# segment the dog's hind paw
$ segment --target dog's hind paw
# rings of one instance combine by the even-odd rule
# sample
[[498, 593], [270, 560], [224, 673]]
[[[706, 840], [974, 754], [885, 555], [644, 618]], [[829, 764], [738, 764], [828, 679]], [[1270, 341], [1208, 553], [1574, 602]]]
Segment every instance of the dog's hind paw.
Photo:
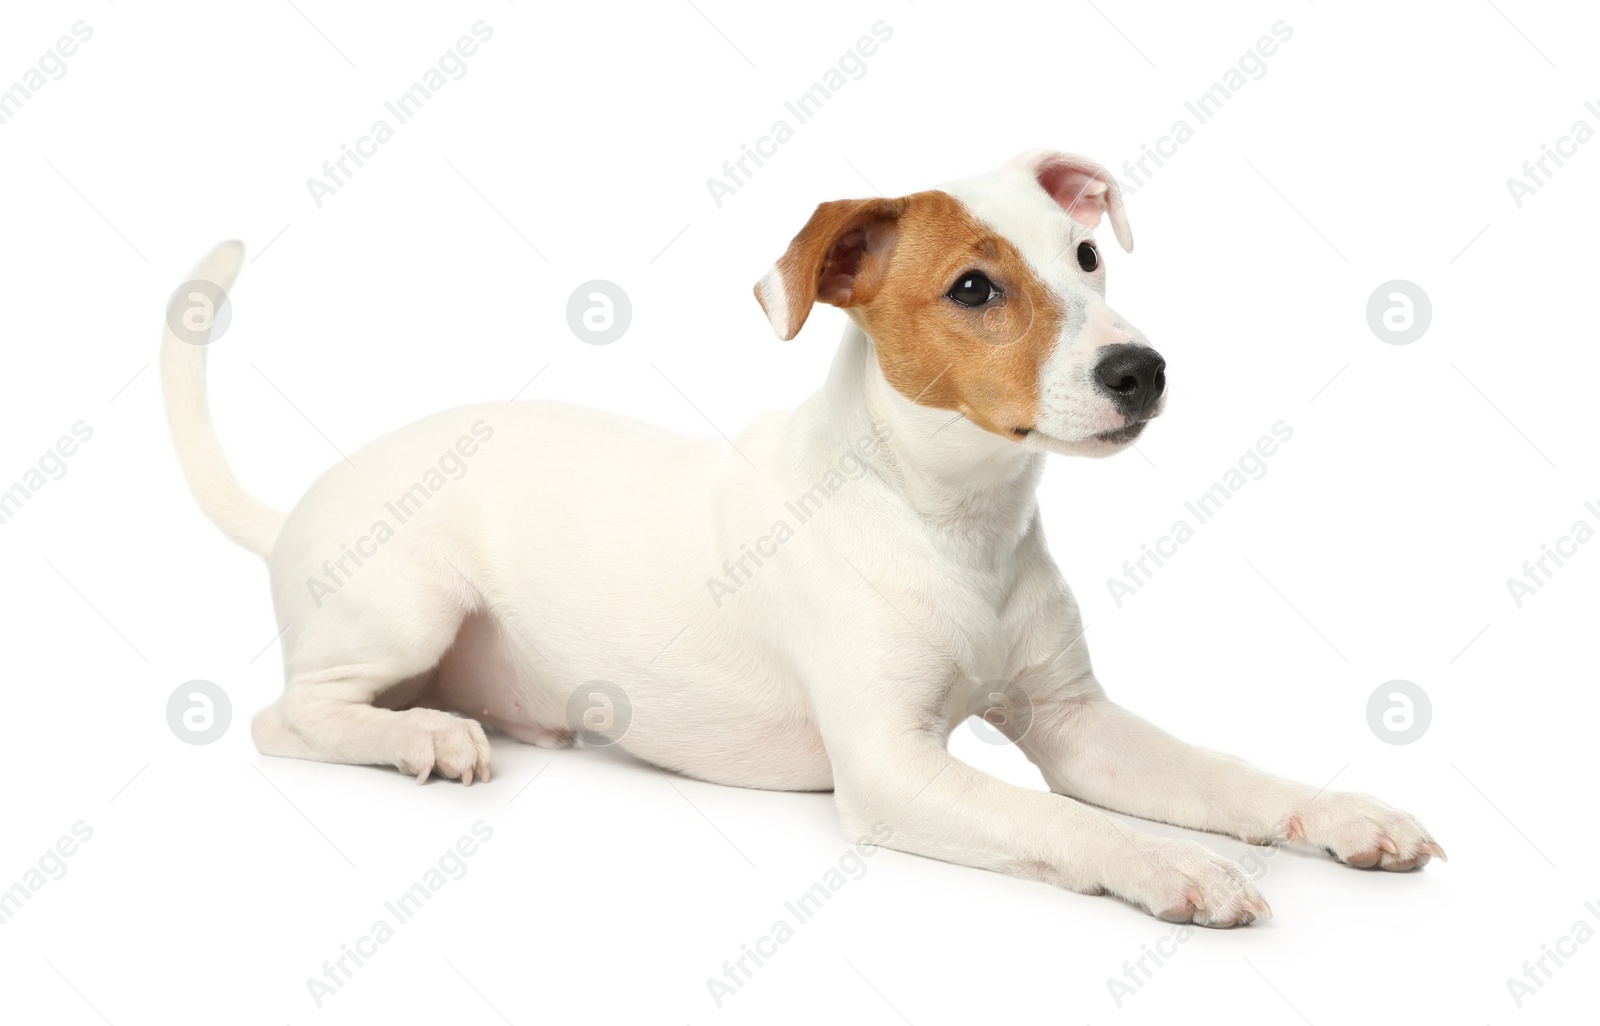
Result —
[[1355, 867], [1402, 871], [1419, 868], [1435, 857], [1448, 861], [1445, 852], [1416, 818], [1366, 795], [1344, 792], [1331, 792], [1320, 795], [1308, 805], [1287, 817], [1278, 830], [1280, 839], [1321, 848], [1337, 860]]
[[412, 709], [404, 713], [407, 737], [402, 746], [403, 755], [395, 764], [404, 772], [414, 775], [420, 785], [435, 773], [442, 777], [460, 780], [469, 787], [475, 779], [487, 782], [490, 776], [490, 747], [483, 730], [476, 721], [432, 709]]

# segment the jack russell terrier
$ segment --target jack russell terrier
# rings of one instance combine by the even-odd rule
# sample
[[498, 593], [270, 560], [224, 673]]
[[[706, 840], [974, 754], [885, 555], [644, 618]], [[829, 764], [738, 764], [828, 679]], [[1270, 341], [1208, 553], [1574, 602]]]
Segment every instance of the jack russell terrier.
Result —
[[[823, 202], [754, 291], [779, 338], [793, 339], [818, 301], [844, 309], [850, 321], [824, 387], [794, 411], [762, 415], [733, 440], [690, 438], [610, 413], [550, 402], [489, 403], [436, 414], [382, 437], [326, 471], [287, 515], [246, 494], [228, 465], [208, 416], [205, 332], [182, 338], [170, 307], [161, 360], [167, 412], [181, 466], [200, 507], [231, 539], [268, 560], [286, 673], [283, 696], [252, 719], [253, 740], [263, 754], [345, 763], [393, 765], [419, 778], [489, 779], [491, 750], [483, 726], [544, 747], [610, 742], [660, 768], [714, 782], [753, 788], [831, 791], [848, 838], [1099, 894], [1108, 892], [1168, 921], [1232, 927], [1271, 913], [1240, 867], [1197, 843], [1141, 834], [1093, 807], [1265, 844], [1305, 843], [1353, 866], [1407, 871], [1445, 854], [1417, 819], [1369, 797], [1298, 784], [1174, 737], [1110, 701], [1090, 666], [1079, 608], [1048, 553], [1035, 492], [1048, 453], [1102, 457], [1128, 448], [1164, 406], [1165, 362], [1105, 300], [1106, 260], [1091, 231], [1106, 216], [1122, 250], [1133, 244], [1118, 185], [1099, 164], [1068, 154], [1035, 150], [990, 173], [902, 197]], [[1010, 785], [954, 759], [948, 734], [972, 714], [991, 720], [1040, 770], [1049, 792]], [[202, 261], [191, 281], [225, 297], [242, 264], [243, 246], [228, 241]]]

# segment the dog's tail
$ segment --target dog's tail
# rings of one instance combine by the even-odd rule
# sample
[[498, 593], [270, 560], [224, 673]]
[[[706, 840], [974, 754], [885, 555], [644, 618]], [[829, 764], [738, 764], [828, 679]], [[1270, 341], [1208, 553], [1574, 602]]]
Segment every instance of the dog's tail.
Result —
[[282, 512], [272, 509], [243, 489], [227, 461], [211, 421], [206, 388], [206, 353], [225, 308], [224, 302], [243, 264], [244, 246], [236, 240], [219, 244], [199, 264], [167, 306], [160, 361], [167, 417], [178, 458], [189, 486], [202, 511], [234, 542], [265, 558], [270, 552], [286, 517]]

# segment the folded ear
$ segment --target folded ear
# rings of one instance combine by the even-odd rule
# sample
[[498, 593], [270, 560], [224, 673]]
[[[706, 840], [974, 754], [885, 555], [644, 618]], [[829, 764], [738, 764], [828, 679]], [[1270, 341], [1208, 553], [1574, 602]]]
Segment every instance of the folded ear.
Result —
[[781, 340], [790, 340], [800, 331], [814, 303], [820, 301], [840, 307], [850, 307], [868, 299], [881, 277], [893, 237], [894, 221], [905, 208], [905, 200], [875, 199], [830, 201], [820, 205], [770, 271], [755, 285], [755, 295]]
[[1074, 220], [1091, 227], [1098, 226], [1103, 214], [1108, 214], [1116, 238], [1123, 250], [1132, 252], [1133, 239], [1124, 208], [1120, 187], [1108, 171], [1096, 162], [1075, 155], [1047, 150], [1034, 150], [1020, 154], [1005, 166], [1029, 173], [1037, 182]]

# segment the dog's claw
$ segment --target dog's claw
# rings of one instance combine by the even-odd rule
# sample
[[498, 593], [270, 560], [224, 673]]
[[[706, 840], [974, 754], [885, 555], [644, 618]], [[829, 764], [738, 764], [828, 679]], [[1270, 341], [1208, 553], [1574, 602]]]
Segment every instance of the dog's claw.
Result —
[[405, 755], [397, 761], [402, 770], [416, 774], [418, 784], [424, 783], [434, 773], [448, 779], [459, 779], [468, 787], [476, 780], [487, 781], [489, 774], [490, 746], [480, 725], [475, 721], [437, 710], [414, 709], [406, 712], [411, 736], [406, 739]]
[[1246, 925], [1272, 916], [1271, 909], [1239, 866], [1193, 842], [1145, 842], [1146, 863], [1155, 870], [1144, 883], [1154, 891], [1138, 903], [1157, 917], [1169, 922], [1191, 922], [1198, 926], [1223, 928]]

